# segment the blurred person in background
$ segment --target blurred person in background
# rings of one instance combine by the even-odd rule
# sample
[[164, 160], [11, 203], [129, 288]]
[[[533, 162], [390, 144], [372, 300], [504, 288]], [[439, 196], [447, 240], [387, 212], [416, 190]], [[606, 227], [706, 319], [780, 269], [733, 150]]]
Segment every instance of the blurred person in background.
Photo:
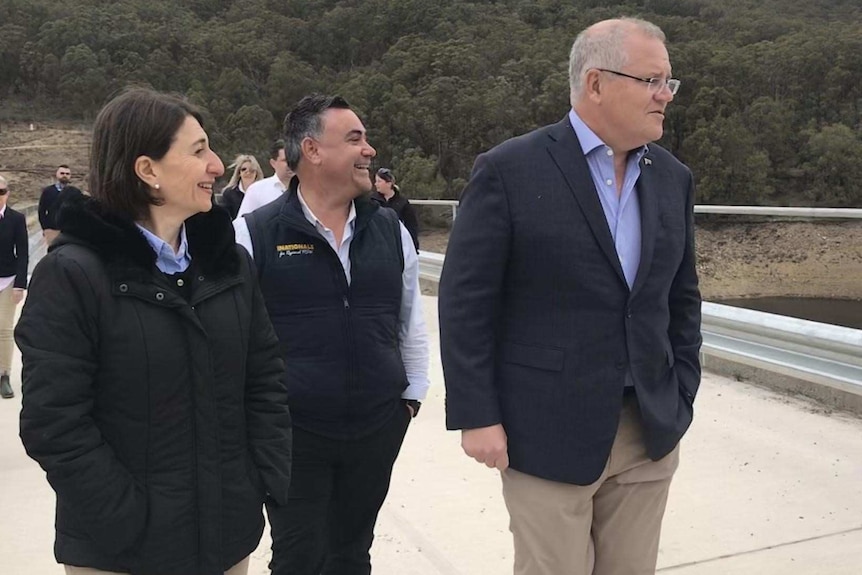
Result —
[[285, 158], [284, 141], [280, 139], [274, 141], [270, 149], [270, 164], [274, 171], [274, 175], [253, 184], [247, 190], [236, 217], [241, 216], [252, 211], [277, 199], [286, 191], [294, 175], [294, 171], [289, 167]]
[[11, 386], [10, 377], [13, 354], [13, 328], [15, 313], [18, 304], [22, 301], [27, 284], [29, 242], [25, 215], [7, 206], [10, 192], [8, 181], [0, 175], [0, 397], [7, 399], [15, 396]]
[[377, 170], [374, 184], [377, 191], [371, 197], [383, 206], [393, 209], [410, 234], [415, 248], [418, 254], [419, 248], [418, 238], [419, 228], [418, 220], [415, 211], [406, 197], [402, 195], [391, 170], [387, 168], [381, 168]]
[[56, 222], [56, 209], [59, 205], [55, 206], [57, 198], [63, 190], [71, 181], [71, 171], [69, 166], [65, 164], [61, 164], [57, 169], [55, 173], [55, 183], [45, 187], [41, 192], [38, 207], [38, 216], [45, 240], [49, 244], [56, 238], [59, 233], [59, 229]]
[[253, 155], [238, 155], [229, 168], [234, 170], [230, 180], [226, 185], [222, 193], [222, 198], [221, 205], [227, 209], [232, 219], [236, 218], [246, 192], [251, 185], [264, 178], [260, 165]]

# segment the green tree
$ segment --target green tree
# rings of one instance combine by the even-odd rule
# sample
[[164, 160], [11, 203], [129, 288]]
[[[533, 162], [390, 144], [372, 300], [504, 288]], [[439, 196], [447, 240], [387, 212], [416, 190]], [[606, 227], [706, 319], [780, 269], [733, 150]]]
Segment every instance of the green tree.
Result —
[[767, 155], [756, 147], [755, 139], [740, 116], [734, 115], [728, 118], [718, 117], [709, 122], [704, 121], [684, 143], [683, 152], [696, 178], [698, 195], [697, 201], [701, 203], [746, 205], [760, 203], [762, 196], [771, 192], [767, 177], [769, 162]]
[[807, 197], [815, 203], [836, 206], [862, 206], [862, 138], [850, 128], [841, 124], [826, 126], [810, 135], [804, 153], [805, 161], [803, 165]]
[[109, 89], [109, 85], [103, 69], [100, 65], [97, 57], [89, 47], [83, 44], [78, 44], [67, 49], [60, 63], [61, 74], [58, 85], [59, 90], [57, 97], [71, 114], [86, 115], [92, 115], [105, 100]]

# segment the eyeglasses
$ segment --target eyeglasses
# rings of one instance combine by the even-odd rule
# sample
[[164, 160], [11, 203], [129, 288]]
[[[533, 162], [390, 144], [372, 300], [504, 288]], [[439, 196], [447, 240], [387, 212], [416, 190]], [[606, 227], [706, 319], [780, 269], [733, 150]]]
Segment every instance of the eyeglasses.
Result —
[[240, 168], [240, 172], [244, 173], [245, 172], [250, 171], [250, 168], [246, 166]]
[[605, 72], [646, 83], [650, 92], [658, 92], [665, 86], [668, 88], [672, 95], [676, 95], [681, 85], [681, 81], [673, 78], [668, 79], [655, 77], [651, 78], [643, 78], [616, 71], [608, 69], [598, 68], [596, 69], [602, 72]]
[[0, 196], [5, 195], [9, 191], [8, 187], [4, 188], [0, 188]]

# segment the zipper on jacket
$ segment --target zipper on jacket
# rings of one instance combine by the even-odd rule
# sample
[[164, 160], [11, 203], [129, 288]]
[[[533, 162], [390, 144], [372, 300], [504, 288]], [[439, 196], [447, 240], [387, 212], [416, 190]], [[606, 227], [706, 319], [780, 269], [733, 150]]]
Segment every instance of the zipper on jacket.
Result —
[[[314, 226], [304, 218], [304, 214], [289, 213], [284, 220], [294, 231], [307, 234], [324, 245], [326, 250], [330, 253], [335, 267], [336, 281], [341, 285], [344, 320], [344, 334], [348, 349], [347, 400], [341, 418], [346, 422], [351, 411], [350, 399], [353, 391], [356, 387], [356, 371], [355, 348], [351, 330], [350, 307], [351, 309], [349, 298], [351, 286], [347, 279], [346, 273], [337, 252]], [[351, 240], [351, 251], [361, 229], [357, 218], [353, 236]]]

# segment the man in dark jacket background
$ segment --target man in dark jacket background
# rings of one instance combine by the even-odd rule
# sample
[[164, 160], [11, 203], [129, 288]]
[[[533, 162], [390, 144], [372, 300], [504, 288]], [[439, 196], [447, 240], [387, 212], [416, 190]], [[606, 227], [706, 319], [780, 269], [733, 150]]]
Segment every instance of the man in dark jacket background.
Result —
[[389, 168], [379, 168], [376, 174], [375, 183], [376, 192], [371, 195], [372, 199], [381, 205], [394, 210], [409, 233], [417, 253], [419, 249], [418, 237], [419, 229], [418, 219], [415, 212], [408, 199], [400, 193], [400, 188], [396, 185], [394, 176]]
[[286, 506], [267, 503], [273, 542], [272, 571], [274, 575], [368, 575], [371, 571], [369, 552], [377, 515], [388, 491], [392, 469], [410, 420], [416, 414], [428, 388], [428, 348], [418, 280], [418, 259], [410, 236], [392, 210], [382, 209], [368, 198], [370, 162], [376, 153], [368, 142], [363, 124], [340, 96], [306, 96], [285, 118], [285, 153], [290, 168], [296, 172], [286, 194], [234, 222], [238, 242], [252, 253], [260, 275], [262, 293], [281, 344], [294, 427], [292, 480]]
[[66, 186], [70, 183], [71, 177], [71, 171], [69, 166], [65, 164], [61, 164], [57, 169], [55, 173], [55, 182], [42, 190], [39, 201], [38, 208], [38, 213], [39, 221], [46, 241], [49, 245], [59, 233], [59, 229], [56, 220], [57, 208], [59, 208], [58, 198]]

